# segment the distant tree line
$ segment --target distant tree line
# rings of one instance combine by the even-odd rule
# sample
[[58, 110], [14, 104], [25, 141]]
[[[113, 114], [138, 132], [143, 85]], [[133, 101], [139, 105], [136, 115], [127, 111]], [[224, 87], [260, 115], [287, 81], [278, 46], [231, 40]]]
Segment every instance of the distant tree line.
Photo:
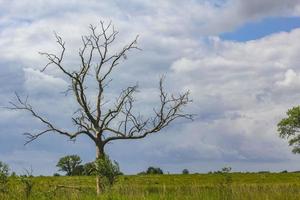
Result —
[[[90, 162], [83, 164], [81, 158], [77, 155], [68, 155], [59, 159], [59, 160], [56, 166], [59, 168], [59, 171], [64, 172], [66, 176], [94, 176], [97, 174], [95, 162]], [[107, 160], [98, 166], [102, 166], [101, 171], [102, 174], [106, 174], [108, 175], [105, 175], [109, 177], [108, 173], [112, 173], [113, 170], [116, 174], [120, 175], [124, 174], [119, 170], [119, 166], [117, 162], [112, 162], [108, 160]], [[152, 166], [149, 166], [146, 171], [141, 171], [143, 172], [138, 173], [138, 175], [153, 175], [157, 174], [160, 175], [164, 174], [164, 172], [161, 168]], [[183, 169], [182, 174], [189, 174], [189, 170], [187, 169]], [[54, 176], [60, 176], [60, 174], [58, 173], [54, 173]]]
[[143, 172], [138, 173], [138, 175], [142, 175], [153, 174], [164, 174], [163, 170], [161, 168], [157, 167], [150, 166], [152, 167], [147, 167], [149, 168], [145, 171], [141, 171]]

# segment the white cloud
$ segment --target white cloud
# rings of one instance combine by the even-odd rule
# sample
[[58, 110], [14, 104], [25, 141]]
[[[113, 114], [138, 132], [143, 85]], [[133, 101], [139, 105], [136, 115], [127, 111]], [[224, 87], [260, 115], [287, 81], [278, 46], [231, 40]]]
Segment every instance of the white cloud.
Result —
[[[31, 94], [32, 104], [37, 106], [42, 113], [50, 113], [51, 119], [58, 120], [60, 126], [68, 126], [69, 118], [76, 104], [67, 97], [54, 95], [66, 89], [67, 82], [53, 66], [44, 73], [38, 72], [47, 62], [36, 52], [41, 51], [58, 52], [52, 32], [57, 31], [66, 41], [67, 48], [65, 64], [70, 69], [78, 66], [78, 51], [81, 35], [87, 33], [87, 28], [90, 23], [94, 24], [100, 19], [108, 21], [110, 18], [120, 31], [120, 37], [115, 48], [119, 47], [131, 40], [137, 34], [141, 35], [140, 44], [142, 52], [133, 52], [120, 68], [116, 69], [112, 84], [107, 97], [113, 99], [113, 95], [123, 87], [134, 84], [138, 81], [142, 91], [138, 96], [140, 102], [145, 101], [147, 105], [141, 111], [151, 110], [151, 105], [155, 102], [157, 81], [160, 74], [167, 74], [167, 89], [177, 92], [187, 89], [191, 90], [194, 102], [188, 109], [198, 115], [193, 123], [178, 122], [159, 136], [143, 141], [125, 145], [113, 144], [109, 149], [112, 155], [119, 158], [119, 162], [129, 171], [135, 171], [125, 167], [137, 160], [148, 159], [153, 162], [160, 158], [159, 163], [177, 163], [191, 162], [196, 159], [201, 160], [252, 162], [279, 162], [285, 159], [297, 160], [290, 153], [286, 143], [276, 136], [276, 123], [290, 106], [299, 103], [299, 96], [294, 86], [299, 84], [299, 71], [300, 29], [274, 34], [261, 39], [245, 42], [224, 41], [213, 35], [232, 30], [247, 22], [273, 16], [299, 15], [299, 0], [253, 1], [234, 0], [216, 5], [214, 1], [141, 1], [135, 0], [125, 1], [64, 1], [17, 1], [9, 1], [0, 1], [1, 16], [0, 23], [0, 44], [1, 72], [7, 77], [6, 73], [14, 75], [2, 80], [5, 89], [0, 90], [3, 97], [1, 104], [5, 104], [10, 93], [8, 90], [23, 90], [22, 84], [25, 84], [25, 91]], [[8, 132], [18, 132], [23, 127], [17, 127], [13, 124], [5, 123], [0, 128], [2, 138], [9, 143], [11, 137], [2, 134]], [[13, 158], [19, 159], [22, 154], [7, 146], [1, 146], [0, 151], [11, 151], [0, 158], [13, 163]], [[90, 147], [85, 156], [91, 158], [94, 154], [93, 145], [83, 140], [82, 144]], [[41, 144], [46, 145], [45, 149], [52, 151], [52, 145], [48, 139], [40, 139]], [[28, 146], [33, 150], [26, 153], [40, 158], [39, 148]], [[0, 116], [9, 119], [15, 117], [1, 111]], [[63, 144], [57, 151], [66, 152]], [[76, 151], [76, 146], [70, 148], [69, 152]], [[42, 161], [44, 166], [48, 166], [50, 162]], [[202, 39], [209, 35], [208, 41]], [[173, 158], [175, 152], [177, 157]]]
[[288, 87], [295, 86], [299, 86], [300, 82], [300, 78], [299, 75], [298, 75], [293, 71], [295, 70], [290, 69], [286, 71], [284, 78], [284, 80], [276, 82], [279, 86]]
[[65, 80], [48, 75], [37, 70], [35, 70], [31, 68], [24, 68], [25, 78], [25, 87], [27, 91], [47, 93], [50, 92], [62, 92], [66, 90], [68, 85], [68, 84]]
[[[296, 56], [299, 46], [300, 29], [296, 29], [288, 33], [279, 33], [257, 40], [246, 42], [238, 42], [224, 41], [217, 38], [212, 38], [206, 52], [199, 50], [197, 55], [185, 56], [174, 61], [171, 67], [173, 74], [173, 79], [181, 84], [185, 83], [183, 87], [191, 89], [194, 105], [192, 111], [198, 114], [197, 121], [183, 129], [182, 135], [177, 141], [181, 141], [197, 148], [194, 153], [201, 157], [201, 153], [211, 155], [211, 159], [227, 159], [259, 162], [263, 160], [278, 161], [296, 158], [288, 152], [290, 151], [287, 144], [276, 136], [276, 125], [288, 108], [299, 103], [299, 74], [299, 67], [300, 63]], [[218, 147], [209, 151], [204, 148], [208, 145]], [[170, 146], [176, 151], [177, 146], [181, 146], [171, 142]], [[204, 140], [206, 145], [201, 145]]]

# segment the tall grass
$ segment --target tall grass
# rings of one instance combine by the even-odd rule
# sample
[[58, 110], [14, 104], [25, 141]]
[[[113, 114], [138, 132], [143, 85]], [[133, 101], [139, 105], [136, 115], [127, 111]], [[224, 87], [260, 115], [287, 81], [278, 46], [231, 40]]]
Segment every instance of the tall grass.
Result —
[[300, 199], [300, 175], [291, 173], [283, 174], [245, 174], [235, 173], [226, 175], [220, 174], [180, 175], [162, 175], [140, 176], [124, 176], [120, 177], [116, 185], [99, 197], [96, 196], [94, 177], [40, 177], [30, 178], [33, 184], [30, 195], [26, 195], [26, 185], [18, 178], [12, 178], [9, 180], [8, 191], [0, 194], [0, 200], [22, 199], [44, 200], [92, 200], [96, 199], [103, 200], [179, 200], [229, 200], [233, 199], [242, 200], [263, 200], [267, 199], [272, 200], [296, 200]]

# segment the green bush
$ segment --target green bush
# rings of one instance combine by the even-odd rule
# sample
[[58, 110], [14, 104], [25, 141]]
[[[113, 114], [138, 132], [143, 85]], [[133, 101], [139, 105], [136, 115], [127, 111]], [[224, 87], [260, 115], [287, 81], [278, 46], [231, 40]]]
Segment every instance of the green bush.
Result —
[[84, 166], [83, 165], [79, 165], [77, 166], [73, 169], [73, 170], [71, 175], [74, 176], [79, 176], [84, 175]]
[[54, 173], [53, 176], [57, 177], [60, 176], [62, 176], [58, 173]]
[[0, 161], [0, 192], [6, 192], [7, 190], [8, 177], [9, 173], [9, 169], [8, 165]]
[[182, 172], [182, 174], [189, 174], [189, 170], [188, 169], [184, 169]]
[[146, 174], [163, 174], [163, 170], [158, 167], [149, 167], [146, 172]]
[[33, 188], [34, 184], [33, 180], [34, 176], [33, 175], [33, 171], [31, 167], [30, 170], [25, 169], [25, 174], [21, 175], [19, 179], [23, 185], [24, 193], [25, 195], [25, 199], [29, 199], [32, 193]]
[[106, 181], [107, 185], [111, 187], [116, 181], [118, 176], [122, 174], [120, 171], [119, 164], [115, 161], [112, 162], [107, 155], [102, 158], [100, 158], [95, 161], [95, 170], [96, 174]]
[[95, 168], [95, 164], [94, 162], [90, 162], [83, 165], [83, 175], [88, 176], [96, 175]]
[[13, 178], [17, 177], [17, 176], [16, 172], [13, 171], [10, 176]]

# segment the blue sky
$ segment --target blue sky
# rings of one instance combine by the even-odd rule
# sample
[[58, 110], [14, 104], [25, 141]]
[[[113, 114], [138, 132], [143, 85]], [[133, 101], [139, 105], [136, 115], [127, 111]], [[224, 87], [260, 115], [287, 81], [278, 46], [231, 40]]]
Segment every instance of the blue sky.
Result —
[[279, 32], [289, 32], [292, 30], [300, 27], [300, 19], [297, 15], [292, 17], [269, 17], [263, 18], [259, 20], [251, 21], [246, 23], [232, 31], [220, 34], [219, 37], [225, 40], [242, 41], [255, 40], [266, 36], [275, 33], [275, 34]]
[[[276, 131], [276, 124], [284, 116], [288, 108], [300, 104], [300, 69], [299, 51], [300, 47], [300, 0], [257, 0], [247, 1], [239, 0], [213, 1], [203, 0], [173, 1], [128, 0], [100, 1], [92, 0], [87, 3], [75, 0], [45, 1], [0, 1], [0, 80], [1, 84], [0, 91], [0, 141], [0, 160], [9, 164], [13, 171], [20, 173], [31, 166], [35, 174], [53, 174], [57, 170], [55, 166], [60, 157], [69, 154], [79, 154], [85, 162], [92, 161], [95, 156], [95, 147], [88, 138], [80, 137], [74, 143], [64, 137], [53, 134], [44, 136], [29, 145], [24, 146], [25, 137], [21, 133], [42, 130], [42, 126], [28, 114], [21, 112], [12, 112], [4, 108], [14, 97], [15, 90], [24, 96], [29, 95], [29, 101], [41, 114], [63, 129], [72, 130], [71, 116], [78, 106], [70, 94], [67, 98], [62, 92], [66, 90], [69, 81], [53, 67], [45, 73], [39, 72], [47, 61], [37, 53], [41, 51], [57, 52], [53, 31], [61, 35], [66, 42], [67, 52], [64, 64], [70, 69], [78, 66], [79, 60], [77, 54], [81, 44], [81, 35], [87, 34], [89, 24], [99, 25], [100, 20], [107, 22], [111, 20], [120, 33], [117, 42], [113, 48], [120, 48], [139, 34], [139, 46], [143, 51], [132, 52], [115, 72], [107, 94], [108, 98], [115, 98], [123, 87], [139, 82], [140, 92], [136, 97], [139, 101], [138, 107], [145, 116], [149, 115], [157, 101], [157, 83], [162, 74], [166, 74], [166, 88], [173, 93], [190, 90], [193, 101], [186, 111], [197, 114], [194, 121], [179, 120], [166, 129], [143, 140], [115, 142], [107, 146], [106, 150], [112, 158], [118, 161], [122, 170], [130, 174], [145, 170], [149, 165], [157, 166], [172, 173], [177, 173], [186, 168], [193, 172], [206, 172], [220, 169], [225, 166], [231, 166], [235, 171], [286, 170], [299, 170], [299, 155], [293, 155], [286, 141], [279, 138]], [[91, 89], [91, 95], [96, 91]]]

